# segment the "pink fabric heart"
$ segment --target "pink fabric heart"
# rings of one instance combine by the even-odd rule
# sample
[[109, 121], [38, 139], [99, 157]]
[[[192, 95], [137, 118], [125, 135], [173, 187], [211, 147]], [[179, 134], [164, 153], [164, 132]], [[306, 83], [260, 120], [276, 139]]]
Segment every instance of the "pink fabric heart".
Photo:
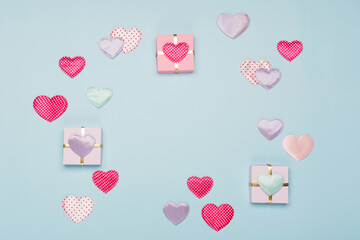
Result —
[[257, 85], [259, 84], [256, 78], [256, 71], [261, 68], [263, 68], [267, 70], [271, 70], [271, 66], [269, 62], [265, 60], [260, 60], [257, 62], [256, 62], [252, 60], [246, 60], [240, 65], [241, 72], [244, 76], [251, 83], [255, 85]]
[[290, 42], [283, 40], [277, 44], [277, 48], [280, 54], [287, 60], [291, 62], [294, 59], [301, 53], [303, 49], [303, 45], [302, 42], [297, 40]]
[[122, 49], [123, 52], [126, 53], [133, 51], [139, 44], [141, 40], [142, 36], [142, 34], [140, 30], [136, 28], [130, 28], [129, 30], [125, 30], [127, 29], [120, 27], [114, 28], [110, 35], [112, 39], [113, 38], [120, 38], [124, 41], [124, 45]]
[[65, 56], [59, 60], [59, 65], [62, 70], [68, 75], [72, 78], [73, 78], [77, 75], [84, 69], [86, 62], [84, 58], [80, 56], [75, 56], [77, 57], [72, 58]]
[[299, 137], [298, 137], [294, 135], [289, 135], [284, 138], [282, 143], [283, 147], [288, 154], [293, 158], [298, 161], [299, 161], [305, 158], [309, 155], [312, 150], [314, 145], [314, 141], [312, 137], [308, 135], [303, 135]]
[[189, 46], [188, 44], [184, 42], [181, 42], [177, 44], [172, 43], [168, 43], [164, 44], [163, 49], [164, 55], [171, 61], [175, 63], [177, 63], [183, 60], [187, 55], [189, 50]]
[[194, 194], [199, 198], [201, 198], [205, 196], [211, 190], [213, 186], [213, 180], [212, 178], [207, 176], [202, 178], [197, 177], [195, 176], [191, 176], [193, 177], [189, 177], [187, 181], [187, 185], [190, 191]]
[[92, 201], [89, 197], [84, 197], [78, 198], [74, 196], [66, 196], [62, 202], [62, 207], [66, 215], [75, 223], [77, 223], [83, 220], [87, 217], [89, 216], [93, 209], [94, 205]]
[[107, 172], [99, 171], [97, 171], [93, 173], [92, 179], [94, 183], [99, 189], [105, 193], [109, 192], [112, 188], [114, 188], [118, 181], [119, 176], [117, 172], [113, 170], [111, 170]]
[[36, 97], [33, 102], [33, 107], [39, 116], [48, 121], [51, 122], [55, 120], [61, 116], [66, 110], [68, 105], [66, 98], [60, 95], [57, 95], [51, 98], [47, 96], [43, 95]]
[[227, 204], [223, 204], [218, 207], [214, 204], [208, 204], [203, 207], [202, 212], [202, 216], [205, 222], [212, 228], [217, 231], [221, 230], [223, 228], [230, 223], [234, 215], [234, 210], [231, 205]]

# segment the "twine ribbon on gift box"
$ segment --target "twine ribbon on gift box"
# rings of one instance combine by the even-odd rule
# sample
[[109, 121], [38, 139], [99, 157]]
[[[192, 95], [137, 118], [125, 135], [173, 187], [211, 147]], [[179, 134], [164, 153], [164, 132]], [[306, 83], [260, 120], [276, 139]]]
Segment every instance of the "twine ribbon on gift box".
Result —
[[[270, 164], [266, 164], [268, 167], [268, 174], [271, 175], [272, 175], [272, 165]], [[249, 183], [249, 186], [252, 187], [260, 187], [259, 183]], [[272, 204], [272, 195], [268, 196], [268, 203], [266, 204]], [[283, 183], [283, 187], [287, 187], [289, 186], [288, 183]]]
[[[81, 132], [80, 134], [82, 137], [85, 136], [85, 128], [83, 125], [81, 128]], [[101, 148], [104, 146], [101, 144], [96, 144], [95, 143], [94, 148]], [[83, 167], [84, 163], [84, 157], [80, 157], [80, 165], [82, 165]], [[70, 145], [68, 144], [63, 144], [63, 148], [70, 148]]]
[[[173, 39], [174, 37], [173, 41], [176, 46], [178, 43], [177, 38], [177, 34], [173, 34]], [[177, 62], [178, 63], [173, 63], [175, 64], [175, 68], [174, 72], [177, 73], [179, 72], [179, 63]], [[164, 52], [162, 51], [157, 51], [156, 56], [157, 57], [159, 55], [164, 55]], [[187, 54], [195, 54], [195, 51], [193, 50], [189, 50]]]

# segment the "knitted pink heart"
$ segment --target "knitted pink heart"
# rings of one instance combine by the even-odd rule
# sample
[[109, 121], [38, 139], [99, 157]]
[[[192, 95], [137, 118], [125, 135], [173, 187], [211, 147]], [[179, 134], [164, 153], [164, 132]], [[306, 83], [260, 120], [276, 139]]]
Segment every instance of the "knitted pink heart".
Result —
[[92, 212], [94, 205], [92, 201], [89, 197], [84, 197], [78, 198], [74, 196], [66, 196], [62, 202], [62, 207], [66, 215], [75, 223], [77, 223], [85, 219]]
[[299, 137], [298, 137], [294, 135], [289, 135], [284, 138], [282, 143], [283, 147], [288, 154], [293, 158], [298, 161], [299, 161], [303, 159], [309, 155], [312, 150], [314, 145], [314, 141], [312, 137], [308, 135], [303, 135]]
[[251, 83], [255, 85], [257, 85], [259, 84], [257, 80], [256, 79], [256, 71], [261, 68], [263, 68], [267, 70], [271, 70], [271, 66], [269, 62], [265, 60], [260, 60], [257, 62], [256, 62], [252, 60], [246, 60], [240, 65], [241, 72], [247, 80]]
[[231, 205], [227, 204], [223, 204], [218, 207], [216, 205], [212, 204], [208, 204], [203, 207], [202, 212], [202, 216], [205, 222], [212, 228], [217, 231], [221, 230], [223, 228], [230, 223], [234, 215], [234, 210]]
[[84, 58], [80, 56], [75, 56], [77, 57], [72, 58], [65, 56], [66, 57], [62, 57], [59, 61], [59, 65], [62, 70], [68, 75], [72, 78], [73, 78], [77, 75], [84, 69], [86, 62]]
[[181, 42], [177, 44], [172, 43], [168, 43], [164, 44], [163, 49], [163, 51], [166, 57], [171, 61], [175, 63], [177, 63], [181, 61], [187, 56], [189, 49], [189, 45], [185, 42]]
[[55, 120], [61, 116], [66, 110], [68, 105], [66, 98], [60, 95], [57, 95], [51, 98], [47, 96], [43, 95], [36, 97], [33, 102], [33, 107], [39, 116], [48, 121], [51, 122]]
[[187, 185], [190, 191], [195, 194], [198, 198], [201, 198], [205, 196], [211, 190], [213, 186], [213, 180], [212, 178], [207, 176], [202, 178], [200, 178], [195, 176], [191, 176], [193, 177], [189, 177], [187, 181]]
[[283, 40], [277, 44], [277, 48], [280, 54], [286, 59], [291, 62], [294, 59], [301, 53], [303, 49], [303, 45], [302, 42], [297, 40], [290, 42]]
[[99, 189], [105, 193], [109, 192], [112, 188], [114, 188], [118, 181], [119, 176], [117, 172], [113, 170], [111, 170], [107, 172], [99, 171], [97, 171], [93, 173], [92, 179], [94, 183]]

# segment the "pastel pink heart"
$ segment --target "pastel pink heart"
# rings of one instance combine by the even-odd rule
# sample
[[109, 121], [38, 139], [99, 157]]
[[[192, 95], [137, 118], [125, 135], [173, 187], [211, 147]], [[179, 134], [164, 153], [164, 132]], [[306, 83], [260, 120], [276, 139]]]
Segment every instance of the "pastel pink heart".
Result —
[[256, 71], [261, 68], [268, 70], [272, 69], [270, 63], [266, 60], [260, 60], [257, 62], [256, 62], [252, 60], [246, 60], [240, 65], [241, 72], [247, 80], [251, 83], [255, 85], [257, 85], [259, 84], [257, 80], [256, 79]]
[[303, 135], [299, 137], [298, 137], [294, 135], [289, 135], [284, 138], [282, 143], [283, 147], [288, 154], [293, 158], [298, 161], [299, 161], [305, 158], [310, 154], [312, 150], [314, 145], [314, 141], [312, 137], [308, 135]]
[[124, 41], [124, 45], [122, 49], [123, 52], [126, 53], [133, 51], [139, 44], [141, 40], [142, 36], [142, 34], [140, 30], [136, 28], [131, 28], [127, 30], [126, 29], [121, 27], [114, 28], [110, 35], [112, 39], [113, 38], [120, 38]]
[[283, 40], [277, 44], [277, 48], [279, 52], [284, 58], [290, 62], [297, 57], [301, 53], [303, 49], [303, 45], [302, 42], [297, 40], [290, 42]]
[[75, 223], [77, 223], [83, 220], [87, 217], [89, 216], [93, 209], [94, 205], [93, 201], [88, 197], [84, 197], [78, 198], [74, 196], [68, 196], [63, 199], [62, 203], [62, 207], [66, 215]]

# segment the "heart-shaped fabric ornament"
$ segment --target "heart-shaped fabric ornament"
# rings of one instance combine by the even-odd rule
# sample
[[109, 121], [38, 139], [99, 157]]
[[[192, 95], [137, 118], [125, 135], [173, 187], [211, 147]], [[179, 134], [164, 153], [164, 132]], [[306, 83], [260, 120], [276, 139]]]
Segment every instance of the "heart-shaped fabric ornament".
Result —
[[284, 179], [282, 175], [278, 174], [274, 174], [270, 175], [266, 173], [260, 173], [258, 177], [258, 182], [261, 188], [267, 195], [271, 196], [275, 194], [277, 192], [283, 187]]
[[281, 75], [280, 71], [277, 69], [273, 69], [267, 70], [263, 68], [259, 68], [255, 73], [256, 77], [256, 79], [261, 86], [268, 90], [272, 88], [280, 81]]
[[283, 40], [277, 44], [277, 48], [279, 52], [284, 58], [290, 62], [298, 56], [302, 51], [303, 50], [303, 46], [302, 42], [297, 40], [290, 42]]
[[187, 185], [190, 191], [198, 197], [199, 199], [203, 197], [207, 194], [209, 193], [213, 186], [213, 180], [212, 178], [207, 176], [202, 178], [197, 177], [195, 176], [191, 176], [193, 177], [189, 177], [187, 181]]
[[124, 41], [124, 45], [122, 49], [123, 52], [126, 53], [133, 51], [139, 44], [141, 40], [142, 36], [142, 34], [139, 29], [135, 28], [131, 28], [128, 30], [125, 29], [121, 27], [114, 28], [110, 35], [112, 39], [113, 38], [120, 38]]
[[83, 158], [89, 154], [94, 148], [96, 141], [97, 140], [93, 137], [89, 135], [82, 136], [78, 135], [71, 135], [68, 140], [68, 143], [72, 151], [78, 155], [79, 157]]
[[312, 137], [308, 135], [303, 135], [299, 137], [298, 137], [294, 135], [289, 135], [284, 138], [282, 143], [283, 147], [288, 154], [293, 158], [298, 161], [299, 161], [305, 158], [309, 155], [312, 150], [314, 145], [314, 141]]
[[241, 65], [240, 70], [241, 68], [241, 73], [243, 74], [245, 78], [249, 80], [251, 84], [257, 85], [259, 84], [256, 78], [256, 71], [261, 68], [263, 68], [267, 70], [271, 70], [271, 66], [269, 62], [265, 60], [260, 60], [257, 62], [250, 60], [245, 60]]
[[261, 134], [269, 140], [271, 141], [272, 140], [275, 138], [282, 132], [284, 124], [283, 124], [282, 120], [278, 119], [274, 119], [272, 120], [264, 118], [259, 120], [257, 125], [259, 130]]
[[174, 225], [178, 225], [180, 223], [188, 216], [190, 209], [189, 205], [185, 203], [181, 203], [177, 204], [171, 202], [164, 204], [163, 210], [164, 214], [168, 220], [174, 224]]
[[236, 38], [240, 35], [248, 28], [250, 21], [249, 16], [243, 13], [239, 13], [232, 15], [227, 13], [223, 13], [218, 16], [217, 21], [217, 25], [224, 34], [231, 38]]
[[171, 61], [175, 63], [177, 63], [181, 61], [187, 56], [189, 49], [189, 45], [185, 42], [181, 42], [177, 44], [172, 43], [168, 43], [164, 44], [163, 49], [164, 55]]
[[75, 223], [77, 223], [83, 220], [87, 217], [89, 216], [93, 209], [94, 205], [92, 201], [89, 197], [84, 197], [78, 198], [74, 196], [66, 196], [62, 202], [62, 207], [66, 215]]
[[92, 179], [94, 183], [99, 189], [105, 193], [109, 192], [112, 188], [114, 188], [118, 181], [119, 175], [117, 174], [119, 173], [114, 170], [112, 170], [105, 172], [99, 170], [93, 173]]
[[72, 58], [65, 56], [59, 60], [59, 65], [62, 70], [68, 75], [72, 78], [73, 78], [77, 75], [84, 69], [86, 62], [84, 58], [80, 56], [75, 56], [77, 57]]
[[227, 204], [223, 204], [218, 207], [214, 204], [206, 204], [202, 209], [202, 216], [205, 222], [212, 228], [217, 231], [221, 230], [223, 228], [230, 223], [234, 215], [234, 210], [231, 205]]
[[48, 121], [51, 122], [55, 120], [61, 116], [66, 110], [68, 105], [66, 98], [60, 95], [57, 95], [51, 98], [47, 96], [43, 95], [36, 97], [33, 102], [33, 107], [39, 116]]
[[107, 103], [108, 103], [112, 96], [112, 90], [108, 88], [103, 88], [89, 87], [87, 90], [87, 96], [89, 101], [95, 106], [99, 108], [101, 108]]
[[121, 51], [123, 47], [124, 43], [122, 39], [118, 38], [109, 38], [111, 39], [106, 38], [102, 38], [99, 42], [98, 45], [100, 50], [106, 55], [111, 58], [113, 58], [117, 56]]

